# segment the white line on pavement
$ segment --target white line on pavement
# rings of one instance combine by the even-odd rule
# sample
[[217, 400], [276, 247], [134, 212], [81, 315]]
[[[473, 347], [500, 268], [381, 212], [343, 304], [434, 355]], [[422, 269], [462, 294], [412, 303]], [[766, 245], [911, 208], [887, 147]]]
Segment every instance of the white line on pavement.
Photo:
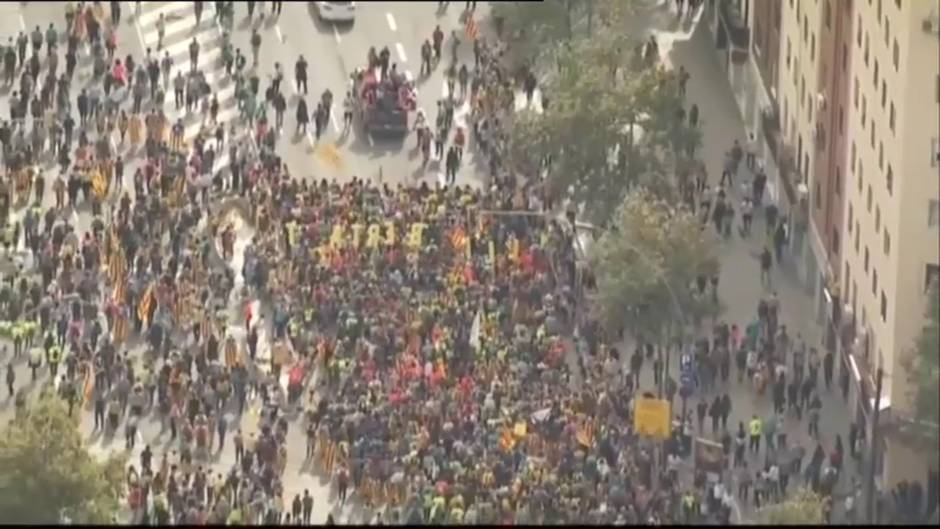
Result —
[[335, 24], [334, 24], [332, 28], [334, 37], [338, 45], [342, 40], [340, 35]]
[[446, 80], [442, 80], [442, 90], [441, 94], [443, 99], [447, 99], [449, 95], [449, 91], [448, 86]]
[[[177, 11], [181, 11], [185, 9], [191, 9], [190, 3], [186, 2], [160, 2], [160, 5], [153, 9], [150, 9], [151, 5], [142, 6], [149, 8], [145, 11], [143, 10], [137, 17], [139, 23], [147, 25], [155, 22], [159, 19], [159, 15], [163, 12], [166, 22], [171, 22], [166, 18], [171, 18]], [[131, 6], [132, 11], [134, 8], [134, 2], [128, 2]], [[155, 4], [158, 2], [148, 3], [146, 4]], [[178, 16], [186, 16], [181, 14]]]
[[386, 13], [386, 16], [388, 24], [390, 28], [393, 32], [397, 31], [397, 27], [396, 22], [394, 16], [390, 13]]
[[275, 32], [280, 42], [284, 43], [284, 39], [281, 30], [278, 25], [274, 25]]
[[404, 46], [400, 42], [395, 44], [397, 52], [401, 62], [405, 63], [406, 61], [407, 63], [407, 57], [404, 48]]
[[331, 107], [330, 115], [330, 119], [335, 132], [340, 132], [340, 129], [336, 118], [336, 114], [334, 110], [332, 109], [335, 107]]
[[19, 17], [19, 22], [22, 30], [26, 31], [26, 25], [25, 20], [22, 14], [20, 14]]

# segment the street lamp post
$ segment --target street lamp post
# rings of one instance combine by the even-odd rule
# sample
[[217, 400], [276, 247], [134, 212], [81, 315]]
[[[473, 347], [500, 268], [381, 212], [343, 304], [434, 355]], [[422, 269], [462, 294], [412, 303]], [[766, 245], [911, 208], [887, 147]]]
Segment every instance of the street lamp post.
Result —
[[880, 423], [881, 394], [883, 382], [883, 369], [879, 367], [876, 373], [876, 392], [874, 404], [871, 442], [869, 444], [869, 464], [866, 477], [866, 519], [869, 524], [875, 524], [875, 505], [876, 501], [875, 494], [875, 478], [877, 458], [877, 452], [879, 445]]

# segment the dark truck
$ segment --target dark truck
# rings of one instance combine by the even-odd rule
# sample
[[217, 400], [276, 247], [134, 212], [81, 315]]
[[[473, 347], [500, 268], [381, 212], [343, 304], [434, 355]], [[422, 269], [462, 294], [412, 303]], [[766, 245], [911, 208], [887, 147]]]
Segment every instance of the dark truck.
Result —
[[407, 135], [409, 129], [408, 120], [408, 113], [414, 109], [414, 94], [410, 84], [400, 79], [388, 79], [378, 80], [379, 72], [358, 70], [354, 78], [353, 96], [355, 100], [355, 115], [361, 125], [364, 132], [373, 136], [401, 138]]

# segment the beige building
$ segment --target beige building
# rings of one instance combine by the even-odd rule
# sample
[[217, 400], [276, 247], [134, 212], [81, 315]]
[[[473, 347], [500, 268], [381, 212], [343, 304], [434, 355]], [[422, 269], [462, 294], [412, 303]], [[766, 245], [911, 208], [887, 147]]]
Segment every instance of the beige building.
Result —
[[[845, 113], [848, 147], [845, 176], [841, 263], [838, 282], [849, 320], [854, 319], [854, 338], [851, 344], [853, 369], [862, 381], [870, 384], [872, 374], [880, 364], [884, 371], [882, 406], [887, 431], [909, 411], [909, 387], [900, 359], [910, 349], [923, 324], [927, 284], [937, 277], [940, 212], [940, 89], [940, 14], [937, 2], [920, 0], [854, 0], [852, 49], [849, 59], [850, 105]], [[919, 479], [925, 486], [928, 482], [924, 459], [888, 434], [883, 465], [884, 484], [890, 487], [901, 478]], [[803, 4], [815, 4], [818, 0], [803, 0]], [[874, 392], [861, 392], [873, 400]]]

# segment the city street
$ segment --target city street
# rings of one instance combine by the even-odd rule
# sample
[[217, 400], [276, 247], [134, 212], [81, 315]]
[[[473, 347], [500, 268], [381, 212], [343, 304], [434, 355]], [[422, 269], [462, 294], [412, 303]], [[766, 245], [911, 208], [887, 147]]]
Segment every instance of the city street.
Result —
[[[313, 2], [285, 2], [280, 16], [274, 19], [266, 2], [263, 21], [257, 11], [249, 22], [245, 3], [236, 3], [232, 44], [251, 60], [251, 34], [256, 28], [263, 37], [257, 70], [265, 89], [278, 62], [283, 69], [287, 108], [277, 150], [293, 176], [311, 180], [359, 178], [393, 184], [442, 183], [443, 161], [433, 161], [423, 170], [413, 133], [400, 142], [369, 138], [360, 130], [343, 130], [342, 105], [352, 72], [365, 65], [368, 49], [387, 46], [399, 71], [416, 80], [419, 107], [433, 120], [438, 100], [448, 95], [443, 73], [449, 57], [451, 31], [462, 41], [457, 61], [473, 66], [473, 51], [464, 31], [463, 2], [453, 2], [441, 13], [436, 2], [359, 2], [353, 24], [334, 24], [319, 20]], [[163, 57], [165, 50], [174, 61], [174, 70], [202, 69], [220, 103], [220, 120], [229, 123], [238, 120], [233, 83], [224, 70], [221, 57], [222, 29], [214, 19], [213, 2], [207, 2], [198, 27], [190, 2], [143, 2], [140, 14], [134, 14], [135, 2], [121, 2], [122, 18], [117, 30], [118, 57], [144, 58], [149, 47], [153, 56]], [[744, 142], [744, 127], [705, 28], [687, 24], [676, 27], [670, 1], [635, 19], [636, 27], [657, 29], [664, 61], [676, 69], [681, 65], [690, 73], [687, 102], [699, 104], [704, 135], [703, 155], [711, 185], [717, 185], [725, 154], [735, 138]], [[736, 236], [722, 243], [719, 295], [727, 309], [721, 319], [744, 327], [755, 317], [758, 300], [767, 293], [761, 286], [758, 258], [764, 243], [762, 215], [756, 215], [754, 235], [746, 241]], [[372, 516], [353, 499], [341, 509], [324, 475], [302, 466], [307, 441], [301, 421], [295, 421], [288, 432], [288, 464], [284, 479], [285, 504], [308, 489], [315, 500], [313, 523], [323, 523], [330, 512], [340, 522], [360, 522]], [[795, 338], [800, 332], [808, 344], [820, 347], [820, 329], [812, 319], [812, 302], [788, 267], [774, 270], [773, 284], [781, 303], [781, 321]], [[65, 26], [60, 2], [0, 3], [0, 36], [15, 36], [23, 29]], [[847, 442], [849, 414], [835, 384], [831, 390], [822, 389], [821, 443], [830, 451], [837, 433]], [[322, 138], [315, 142], [312, 123], [306, 135], [295, 136], [297, 100], [304, 96], [312, 112], [324, 89], [333, 91], [332, 118]], [[756, 414], [767, 418], [772, 405], [769, 391], [759, 398], [749, 383], [737, 384], [733, 376], [728, 389], [733, 405], [731, 426]], [[247, 436], [257, 428], [258, 402], [253, 402], [239, 421], [232, 415], [225, 447], [214, 455], [213, 470], [224, 474], [236, 462], [231, 433], [239, 426]], [[154, 420], [143, 421], [131, 462], [139, 467], [139, 452], [149, 443], [158, 461], [163, 452], [178, 449], [169, 442], [169, 430]], [[427, 77], [419, 76], [421, 45], [439, 25], [445, 35], [443, 58]], [[93, 450], [102, 454], [125, 447], [121, 429], [115, 439], [104, 438], [95, 429], [91, 412], [82, 414], [82, 424]], [[175, 108], [170, 88], [163, 110], [172, 122], [184, 118], [186, 141], [195, 137], [203, 123], [197, 114], [190, 116]], [[254, 230], [239, 225], [232, 268], [237, 278], [235, 292], [240, 292], [244, 249]], [[457, 183], [478, 186], [486, 182], [486, 176], [468, 156], [457, 175]], [[229, 307], [232, 335], [243, 342], [244, 299], [232, 299]], [[294, 79], [294, 65], [301, 54], [308, 61], [308, 95], [298, 94]], [[786, 426], [792, 442], [813, 450], [805, 425], [790, 417]], [[133, 174], [142, 156], [119, 144], [116, 148], [127, 159], [123, 186], [133, 188]], [[72, 98], [90, 78], [89, 50], [81, 50]], [[82, 207], [69, 215], [79, 234], [91, 226], [90, 207]], [[23, 356], [16, 364], [17, 387], [30, 383], [30, 373]], [[12, 398], [0, 400], [0, 424], [12, 417]], [[189, 45], [194, 37], [200, 45], [199, 64], [190, 64]], [[0, 112], [8, 117], [10, 91], [0, 91]], [[58, 164], [50, 163], [43, 168], [48, 183], [58, 176]], [[652, 387], [652, 370], [648, 362], [641, 376], [643, 388]], [[167, 18], [165, 36], [160, 44], [156, 26], [161, 13]], [[261, 314], [262, 344], [270, 331], [270, 315]], [[222, 152], [216, 159], [215, 170], [225, 170], [230, 159]], [[465, 101], [455, 115], [459, 127], [470, 106]], [[42, 207], [54, 205], [51, 185], [47, 185]], [[855, 470], [852, 461], [846, 461], [843, 485]], [[267, 364], [269, 350], [264, 346], [259, 356], [259, 367]], [[237, 136], [247, 138], [253, 133], [239, 123]], [[474, 17], [482, 21], [487, 11], [482, 2]], [[678, 359], [673, 357], [671, 376], [678, 380]], [[132, 347], [128, 353], [139, 356], [143, 346]], [[48, 378], [45, 367], [35, 388]], [[741, 505], [741, 517], [746, 519], [750, 508]], [[689, 402], [691, 410], [701, 395], [696, 393]], [[13, 354], [5, 352], [0, 361], [8, 363]], [[22, 219], [22, 209], [14, 211], [13, 220]], [[627, 343], [621, 349], [632, 353], [634, 345]]]
[[[443, 166], [435, 160], [422, 170], [412, 134], [403, 142], [373, 139], [357, 130], [342, 131], [342, 104], [352, 71], [364, 66], [370, 46], [390, 48], [393, 63], [409, 78], [417, 78], [418, 108], [426, 109], [432, 118], [439, 98], [448, 96], [443, 72], [452, 29], [462, 41], [466, 39], [458, 5], [438, 13], [436, 3], [400, 2], [359, 4], [354, 24], [334, 24], [319, 20], [312, 2], [285, 2], [280, 17], [272, 18], [268, 4], [263, 22], [257, 11], [249, 22], [245, 4], [236, 4], [232, 44], [250, 59], [252, 29], [258, 29], [262, 39], [257, 69], [262, 88], [267, 86], [278, 62], [285, 73], [284, 85], [290, 95], [277, 151], [294, 176], [312, 180], [361, 178], [410, 185], [426, 180], [430, 185], [443, 180]], [[228, 123], [238, 120], [233, 83], [225, 73], [222, 58], [222, 29], [214, 18], [213, 3], [209, 1], [198, 25], [190, 2], [141, 2], [141, 13], [135, 14], [135, 2], [121, 2], [121, 23], [116, 27], [117, 57], [133, 56], [138, 61], [149, 52], [160, 59], [167, 52], [173, 61], [173, 74], [193, 68], [189, 55], [189, 45], [194, 37], [200, 46], [197, 68], [204, 72], [220, 103], [219, 120]], [[288, 433], [288, 470], [284, 478], [285, 502], [308, 489], [315, 500], [313, 522], [322, 523], [330, 511], [340, 521], [367, 520], [371, 513], [360, 509], [354, 495], [343, 510], [335, 502], [325, 477], [301, 466], [307, 439], [299, 421]], [[329, 89], [335, 94], [331, 121], [319, 142], [315, 142], [312, 130], [302, 137], [295, 137], [295, 111], [299, 95], [294, 80], [294, 64], [302, 53], [309, 63], [307, 104], [312, 111], [324, 90]], [[21, 31], [55, 24], [64, 41], [64, 18], [60, 2], [31, 2], [20, 4], [3, 3], [1, 34], [13, 37]], [[148, 443], [157, 455], [178, 448], [169, 442], [169, 431], [149, 419], [140, 424], [137, 443], [129, 461], [139, 467], [139, 454]], [[444, 57], [428, 76], [416, 77], [420, 64], [420, 45], [439, 25], [446, 36]], [[124, 448], [122, 430], [113, 439], [95, 431], [91, 412], [82, 415], [82, 429], [87, 432], [92, 450], [103, 455]], [[183, 118], [186, 142], [192, 140], [203, 125], [197, 111], [190, 115], [175, 107], [170, 86], [163, 109], [170, 123]], [[80, 46], [73, 93], [90, 84], [90, 49]], [[49, 376], [44, 367], [36, 383], [30, 383], [30, 373], [24, 357], [15, 363], [17, 386], [28, 385], [32, 397]], [[240, 285], [244, 247], [254, 232], [246, 226], [239, 229], [231, 266]], [[126, 159], [123, 186], [130, 189], [142, 155], [118, 144], [117, 149]], [[233, 298], [229, 307], [232, 335], [242, 342], [245, 336], [241, 322], [244, 301]], [[224, 473], [235, 463], [231, 432], [224, 449], [215, 454], [213, 468]], [[70, 213], [70, 222], [80, 234], [89, 229], [93, 219], [89, 206], [82, 205]], [[484, 179], [472, 163], [466, 163], [458, 173], [457, 184], [479, 185]], [[259, 403], [255, 402], [241, 419], [241, 427], [246, 437], [256, 430]], [[0, 401], [0, 422], [12, 417], [12, 398]], [[473, 65], [472, 47], [466, 42], [459, 48], [458, 59]], [[58, 176], [60, 167], [51, 160], [42, 167], [48, 181]], [[271, 319], [262, 312], [259, 322], [262, 345]], [[265, 371], [270, 350], [262, 346], [256, 363]], [[228, 155], [218, 155], [213, 169], [224, 172], [229, 162]], [[49, 185], [41, 203], [44, 209], [54, 205], [54, 197]], [[129, 355], [139, 358], [144, 346], [138, 341], [129, 345]], [[162, 13], [166, 24], [162, 44], [159, 40], [157, 22]], [[464, 102], [454, 119], [460, 125], [470, 105]], [[20, 246], [16, 259], [31, 267], [31, 260]], [[7, 108], [10, 91], [0, 92], [0, 107]], [[26, 209], [17, 209], [11, 216], [13, 221], [20, 221]], [[335, 148], [338, 161], [322, 153]], [[244, 126], [239, 127], [239, 137], [251, 136]], [[485, 12], [482, 5], [477, 16], [482, 18]], [[130, 109], [129, 100], [121, 106]], [[152, 104], [145, 101], [145, 112]]]

